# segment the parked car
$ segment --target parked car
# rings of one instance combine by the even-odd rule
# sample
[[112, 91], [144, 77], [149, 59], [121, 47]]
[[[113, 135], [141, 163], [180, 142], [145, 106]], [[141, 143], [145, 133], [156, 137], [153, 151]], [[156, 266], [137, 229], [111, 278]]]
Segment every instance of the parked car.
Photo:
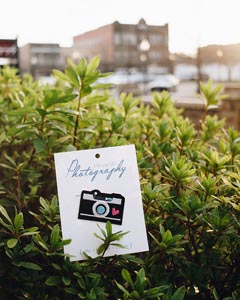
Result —
[[164, 90], [169, 91], [176, 91], [177, 86], [179, 85], [180, 81], [177, 77], [172, 74], [159, 74], [161, 75], [156, 75], [155, 79], [154, 79], [148, 83], [148, 87], [150, 91], [160, 91], [160, 92]]

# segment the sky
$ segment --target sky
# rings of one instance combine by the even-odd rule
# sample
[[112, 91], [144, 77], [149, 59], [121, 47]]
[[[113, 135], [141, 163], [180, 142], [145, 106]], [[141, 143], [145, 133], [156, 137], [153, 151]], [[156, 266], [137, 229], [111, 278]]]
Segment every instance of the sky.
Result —
[[204, 46], [208, 44], [221, 44], [240, 43], [240, 0], [117, 0], [9, 0], [0, 0], [0, 38], [18, 38], [18, 44], [20, 47], [28, 43], [57, 43], [61, 46], [72, 46], [72, 37], [116, 21], [127, 24], [136, 24], [142, 17], [150, 25], [163, 25], [168, 23], [169, 27], [169, 48], [171, 52], [181, 52], [187, 54], [194, 54], [198, 46]]

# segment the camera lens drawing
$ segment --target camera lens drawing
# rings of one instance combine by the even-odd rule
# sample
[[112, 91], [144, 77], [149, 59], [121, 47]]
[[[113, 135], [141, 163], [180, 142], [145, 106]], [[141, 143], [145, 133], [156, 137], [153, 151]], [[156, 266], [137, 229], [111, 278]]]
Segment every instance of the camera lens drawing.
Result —
[[93, 206], [93, 211], [94, 215], [98, 215], [102, 217], [104, 217], [108, 215], [110, 210], [109, 206], [107, 204], [103, 203], [95, 202]]
[[121, 194], [113, 193], [110, 194], [106, 193], [102, 193], [98, 190], [91, 191], [82, 191], [81, 195], [78, 215], [78, 219], [86, 220], [91, 221], [107, 222], [109, 220], [113, 224], [121, 225], [122, 223], [124, 209], [125, 199]]

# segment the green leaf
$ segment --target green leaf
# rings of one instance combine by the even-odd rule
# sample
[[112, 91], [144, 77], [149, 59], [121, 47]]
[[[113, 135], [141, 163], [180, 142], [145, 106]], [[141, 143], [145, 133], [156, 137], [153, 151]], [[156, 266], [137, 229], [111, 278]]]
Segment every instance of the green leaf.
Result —
[[95, 237], [103, 241], [106, 240], [104, 238], [99, 236], [97, 233], [93, 233]]
[[41, 108], [36, 108], [36, 110], [39, 114], [41, 117], [48, 115], [48, 112], [45, 110]]
[[45, 282], [46, 285], [51, 286], [55, 286], [61, 283], [61, 276], [52, 276], [48, 278]]
[[76, 97], [76, 95], [74, 94], [70, 94], [62, 95], [61, 91], [60, 91], [56, 89], [51, 89], [53, 90], [50, 90], [46, 93], [44, 98], [43, 101], [44, 108], [46, 109], [56, 104], [65, 103], [69, 102], [75, 99]]
[[96, 85], [92, 86], [92, 90], [101, 89], [105, 89], [110, 88], [114, 85], [111, 83], [97, 83], [99, 84], [94, 84]]
[[63, 247], [61, 246], [69, 245], [70, 244], [72, 240], [70, 239], [67, 239], [63, 240], [58, 243], [58, 247]]
[[75, 146], [71, 144], [69, 144], [68, 146], [67, 144], [66, 151], [76, 151], [77, 150]]
[[19, 262], [19, 266], [21, 266], [27, 269], [35, 270], [40, 271], [43, 269], [38, 265], [34, 263], [30, 262]]
[[45, 141], [41, 138], [38, 138], [33, 140], [33, 144], [37, 154], [40, 153], [46, 149], [46, 145]]
[[107, 235], [110, 236], [112, 235], [112, 225], [110, 221], [107, 221], [106, 226]]
[[84, 103], [83, 101], [82, 107], [86, 107], [102, 103], [107, 101], [108, 100], [108, 96], [94, 96], [92, 97], [88, 97], [88, 98]]
[[124, 286], [120, 284], [116, 281], [115, 282], [117, 286], [122, 292], [127, 293], [129, 292], [124, 288]]
[[[86, 85], [86, 83], [81, 90], [80, 97], [83, 98], [87, 96], [92, 93], [92, 89], [90, 85]], [[83, 103], [82, 106], [84, 105]]]
[[51, 233], [50, 239], [51, 247], [54, 248], [58, 245], [60, 238], [60, 228], [58, 224], [56, 224], [53, 229]]
[[16, 230], [16, 231], [20, 231], [19, 230], [23, 225], [23, 215], [24, 214], [21, 213], [17, 214], [14, 218], [14, 226]]
[[41, 207], [43, 207], [45, 210], [49, 210], [49, 205], [48, 201], [47, 201], [42, 197], [40, 197], [39, 200]]
[[10, 111], [8, 113], [9, 116], [23, 116], [27, 114], [36, 114], [36, 109], [29, 107], [23, 107], [25, 108], [21, 108]]
[[[101, 228], [99, 224], [97, 224], [97, 225], [101, 232], [104, 238], [107, 238], [107, 235], [105, 231]], [[100, 237], [100, 239], [101, 239], [101, 238]]]
[[9, 224], [13, 225], [12, 221], [7, 212], [5, 208], [1, 205], [0, 206], [0, 213], [5, 217]]
[[15, 170], [15, 168], [14, 168], [9, 165], [2, 163], [0, 163], [0, 167], [1, 166], [4, 168], [12, 170]]
[[129, 254], [125, 254], [124, 257], [124, 258], [127, 262], [129, 261], [139, 265], [143, 265], [144, 263], [142, 259], [138, 257], [137, 257], [134, 255]]
[[215, 288], [213, 290], [213, 295], [215, 300], [220, 300], [220, 298]]
[[[86, 74], [87, 68], [87, 62], [85, 58], [81, 58], [77, 66], [77, 71], [82, 81], [83, 81], [84, 78]], [[75, 65], [74, 66], [75, 68]]]
[[137, 274], [136, 281], [136, 286], [137, 290], [139, 290], [143, 291], [146, 284], [146, 281], [145, 272], [143, 268], [141, 268]]
[[126, 249], [126, 246], [123, 245], [118, 243], [111, 243], [112, 246], [118, 247], [124, 249]]
[[172, 239], [172, 234], [170, 230], [167, 230], [164, 234], [162, 238], [162, 241], [166, 243], [167, 242]]
[[51, 72], [53, 72], [54, 76], [64, 81], [68, 81], [68, 77], [62, 72], [58, 70], [55, 69]]
[[52, 265], [56, 270], [61, 271], [61, 266], [59, 264], [53, 263], [52, 264]]
[[101, 244], [97, 249], [97, 254], [100, 255], [104, 252], [106, 247], [105, 244]]
[[0, 144], [5, 140], [6, 136], [5, 132], [2, 132], [0, 136]]
[[12, 224], [10, 225], [5, 222], [4, 221], [1, 217], [0, 219], [0, 224], [1, 224], [6, 228], [12, 233], [14, 233], [14, 228]]
[[185, 286], [182, 286], [178, 288], [174, 293], [171, 300], [183, 300], [185, 296], [185, 290], [186, 292]]
[[25, 236], [29, 236], [34, 235], [39, 233], [39, 231], [28, 231], [28, 229], [26, 229], [25, 232], [24, 232], [19, 235], [20, 237]]
[[122, 269], [121, 274], [123, 278], [126, 282], [130, 284], [131, 288], [134, 289], [134, 285], [130, 274], [126, 269]]
[[145, 291], [144, 292], [144, 299], [156, 298], [157, 297], [164, 295], [164, 290], [168, 289], [168, 286], [160, 286], [162, 287], [157, 287], [149, 289]]
[[69, 294], [73, 295], [77, 295], [78, 294], [78, 290], [73, 287], [67, 287], [63, 289], [65, 290], [64, 291]]
[[64, 284], [68, 286], [69, 285], [71, 284], [71, 279], [69, 277], [63, 276], [62, 275], [62, 280]]
[[165, 230], [163, 226], [162, 225], [161, 223], [159, 226], [161, 236], [163, 237], [165, 233]]
[[7, 247], [11, 249], [12, 248], [13, 248], [17, 245], [18, 241], [18, 239], [14, 238], [10, 239], [7, 241]]
[[87, 70], [86, 75], [87, 75], [93, 71], [94, 71], [98, 68], [100, 61], [100, 57], [98, 56], [96, 56], [92, 58], [87, 67]]
[[40, 240], [39, 239], [38, 243], [41, 247], [47, 251], [49, 250], [47, 244], [44, 242]]
[[131, 292], [130, 295], [131, 298], [130, 299], [138, 300], [142, 299], [141, 298], [138, 292], [138, 291], [135, 290]]
[[69, 80], [75, 88], [79, 88], [80, 86], [80, 80], [77, 73], [76, 72], [71, 66], [68, 66], [65, 71], [65, 73], [69, 79]]

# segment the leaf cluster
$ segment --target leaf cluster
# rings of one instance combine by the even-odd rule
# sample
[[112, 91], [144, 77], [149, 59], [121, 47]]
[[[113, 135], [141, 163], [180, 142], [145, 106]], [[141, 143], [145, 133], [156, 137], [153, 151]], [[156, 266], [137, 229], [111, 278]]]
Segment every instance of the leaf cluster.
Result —
[[[176, 109], [169, 93], [153, 93], [151, 103], [146, 104], [131, 94], [121, 94], [120, 99], [115, 99], [108, 87], [100, 81], [106, 75], [99, 71], [99, 56], [89, 61], [83, 58], [76, 64], [69, 60], [65, 71], [53, 70], [57, 84], [43, 86], [29, 76], [20, 77], [15, 70], [7, 67], [0, 70], [0, 248], [0, 299], [87, 299], [91, 300], [122, 299], [191, 300], [195, 299], [222, 300], [235, 300], [239, 298], [240, 288], [240, 234], [240, 134], [235, 128], [225, 128], [224, 121], [215, 116], [207, 115], [208, 108], [222, 100], [221, 89], [210, 82], [201, 85], [202, 95], [206, 102], [206, 115], [198, 129]], [[84, 262], [70, 262], [70, 258], [63, 255], [63, 247], [69, 244], [71, 240], [62, 240], [53, 155], [56, 152], [114, 146], [134, 143], [136, 147], [144, 211], [149, 243], [149, 252], [123, 256], [105, 257], [110, 246], [121, 247], [121, 238], [128, 233], [120, 231], [113, 232], [111, 224], [107, 223], [105, 229], [100, 228], [100, 233], [94, 233], [99, 243], [98, 256], [95, 260], [88, 256]]]

